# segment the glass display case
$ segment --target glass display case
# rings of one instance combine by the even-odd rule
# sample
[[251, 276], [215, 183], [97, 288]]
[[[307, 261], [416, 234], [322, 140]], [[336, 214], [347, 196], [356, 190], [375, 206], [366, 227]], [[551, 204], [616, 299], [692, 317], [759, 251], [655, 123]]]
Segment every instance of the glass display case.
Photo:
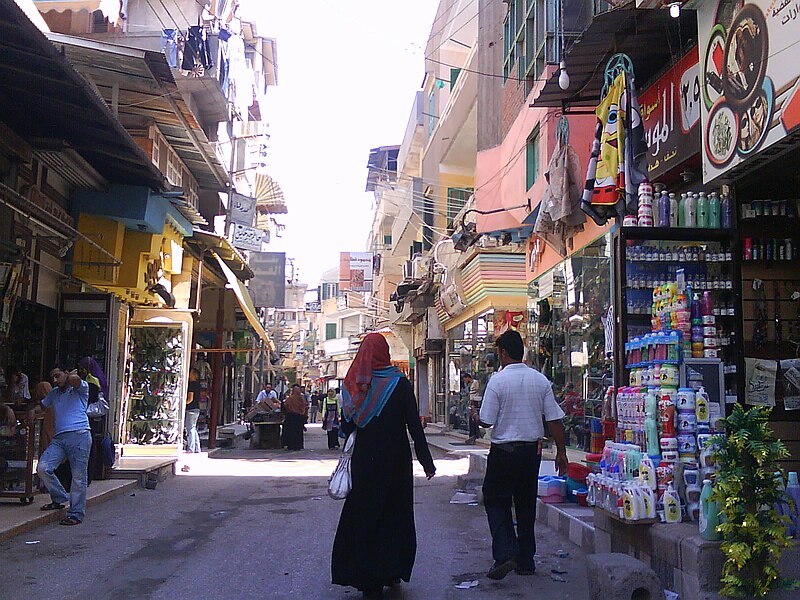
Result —
[[27, 412], [17, 411], [14, 416], [13, 423], [9, 423], [9, 419], [4, 419], [5, 424], [0, 427], [0, 498], [16, 498], [23, 504], [28, 504], [32, 502], [36, 493], [35, 482], [35, 475], [38, 462], [41, 428], [43, 416], [28, 417]]

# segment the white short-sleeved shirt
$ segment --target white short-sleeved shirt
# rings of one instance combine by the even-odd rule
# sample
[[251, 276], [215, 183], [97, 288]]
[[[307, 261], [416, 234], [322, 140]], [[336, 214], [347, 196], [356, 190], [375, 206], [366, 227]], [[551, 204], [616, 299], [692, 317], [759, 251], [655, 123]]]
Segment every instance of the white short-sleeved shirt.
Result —
[[543, 421], [553, 421], [563, 418], [565, 414], [555, 401], [550, 382], [544, 375], [522, 363], [514, 363], [506, 366], [500, 371], [494, 374], [486, 385], [480, 412], [480, 420], [484, 423], [493, 425], [491, 439], [492, 443], [505, 443], [515, 441], [537, 441], [545, 436]]

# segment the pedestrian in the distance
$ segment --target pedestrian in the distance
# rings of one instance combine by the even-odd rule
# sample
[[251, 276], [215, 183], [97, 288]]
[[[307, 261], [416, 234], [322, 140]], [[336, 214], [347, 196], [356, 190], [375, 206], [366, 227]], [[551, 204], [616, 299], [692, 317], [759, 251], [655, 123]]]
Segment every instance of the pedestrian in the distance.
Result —
[[[544, 375], [523, 363], [524, 345], [519, 333], [510, 329], [496, 339], [497, 352], [502, 369], [488, 381], [484, 394], [480, 414], [481, 425], [492, 428], [491, 444], [483, 486], [484, 503], [492, 539], [492, 552], [494, 563], [486, 577], [493, 579], [503, 579], [512, 569], [521, 575], [532, 575], [535, 571], [534, 557], [536, 550], [534, 528], [539, 469], [541, 460], [540, 441], [544, 436], [543, 420], [547, 422], [548, 429], [557, 446], [556, 465], [560, 474], [565, 474], [568, 464], [562, 420], [564, 413], [555, 401], [550, 382]], [[512, 514], [512, 504], [516, 518], [516, 530]]]
[[[81, 523], [85, 516], [88, 461], [92, 441], [87, 411], [89, 392], [88, 384], [79, 377], [76, 372], [60, 367], [52, 370], [51, 375], [54, 387], [40, 403], [43, 408], [53, 407], [55, 418], [55, 434], [50, 444], [39, 460], [37, 472], [50, 494], [51, 502], [41, 507], [42, 510], [62, 510], [68, 498], [71, 505], [65, 517], [60, 521], [60, 525], [76, 525]], [[73, 472], [69, 496], [55, 474], [56, 468], [64, 461], [68, 461]]]
[[291, 393], [284, 402], [285, 414], [284, 423], [285, 441], [288, 450], [302, 450], [304, 447], [304, 437], [303, 433], [306, 415], [306, 401], [299, 384], [293, 384]]
[[469, 436], [465, 443], [470, 444], [474, 444], [476, 440], [480, 435], [479, 422], [479, 417], [481, 402], [481, 397], [479, 389], [479, 383], [474, 379], [470, 373], [462, 373], [462, 379], [468, 398], [469, 405], [468, 410], [468, 416]]
[[328, 449], [340, 448], [339, 439], [339, 434], [341, 411], [341, 405], [336, 393], [335, 389], [331, 388], [323, 402], [323, 420], [322, 429], [327, 432]]
[[189, 372], [189, 381], [187, 391], [187, 395], [185, 417], [185, 425], [187, 433], [187, 451], [190, 453], [201, 453], [201, 443], [197, 429], [197, 425], [200, 415], [200, 398], [202, 390], [199, 378], [199, 370], [195, 368], [191, 368]]
[[332, 554], [332, 582], [339, 585], [355, 587], [363, 592], [365, 598], [381, 598], [384, 587], [410, 580], [416, 552], [416, 535], [413, 505], [413, 474], [408, 432], [413, 440], [417, 458], [429, 479], [435, 475], [435, 467], [422, 427], [412, 385], [401, 371], [391, 365], [388, 342], [381, 334], [371, 333], [365, 337], [345, 378], [342, 405], [342, 431], [348, 435], [357, 430], [351, 464], [352, 488], [344, 504], [334, 542]]
[[316, 422], [319, 409], [321, 394], [315, 392], [311, 394], [309, 413], [310, 411], [310, 423], [315, 424]]

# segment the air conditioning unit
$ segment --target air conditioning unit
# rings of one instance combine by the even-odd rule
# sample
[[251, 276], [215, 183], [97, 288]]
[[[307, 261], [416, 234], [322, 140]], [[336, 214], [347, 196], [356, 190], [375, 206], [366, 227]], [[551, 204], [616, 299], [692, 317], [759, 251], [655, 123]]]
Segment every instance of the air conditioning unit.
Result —
[[403, 264], [403, 281], [409, 281], [413, 280], [413, 261], [405, 261]]
[[420, 256], [414, 258], [412, 262], [412, 280], [420, 280], [425, 278], [429, 275], [432, 264], [432, 257], [428, 256]]

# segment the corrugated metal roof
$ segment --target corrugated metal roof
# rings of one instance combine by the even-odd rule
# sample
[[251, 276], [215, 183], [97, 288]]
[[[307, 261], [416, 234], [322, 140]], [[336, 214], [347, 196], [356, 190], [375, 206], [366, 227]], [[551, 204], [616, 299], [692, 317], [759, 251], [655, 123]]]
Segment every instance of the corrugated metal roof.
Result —
[[684, 9], [678, 18], [672, 18], [666, 9], [646, 9], [620, 8], [597, 15], [588, 27], [566, 53], [565, 61], [570, 80], [570, 87], [564, 91], [558, 85], [559, 71], [554, 72], [533, 102], [533, 107], [561, 107], [565, 104], [572, 107], [596, 107], [600, 99], [606, 63], [614, 53], [627, 53], [632, 60], [639, 89], [680, 57], [689, 42], [697, 39], [697, 24], [695, 11]]

